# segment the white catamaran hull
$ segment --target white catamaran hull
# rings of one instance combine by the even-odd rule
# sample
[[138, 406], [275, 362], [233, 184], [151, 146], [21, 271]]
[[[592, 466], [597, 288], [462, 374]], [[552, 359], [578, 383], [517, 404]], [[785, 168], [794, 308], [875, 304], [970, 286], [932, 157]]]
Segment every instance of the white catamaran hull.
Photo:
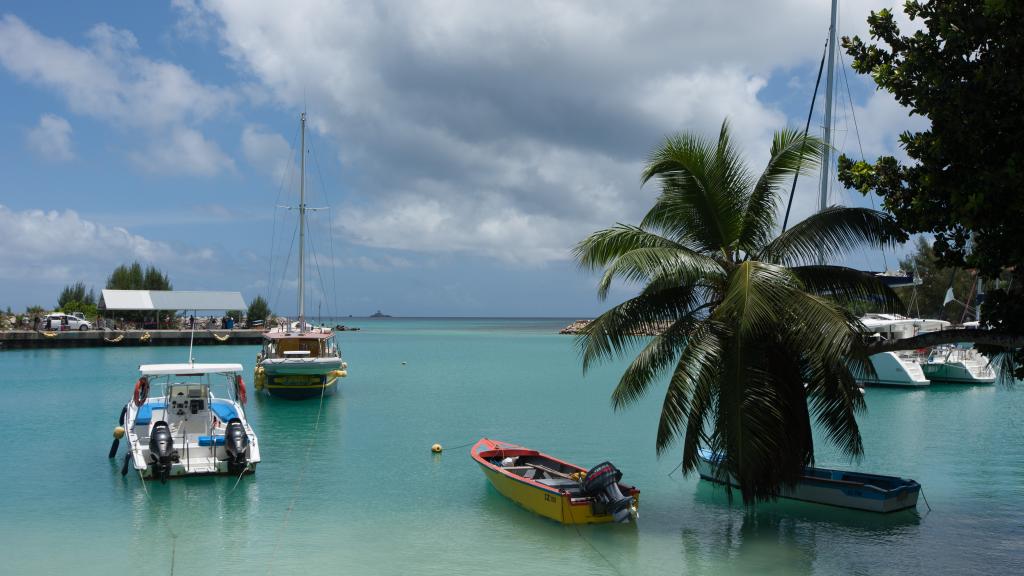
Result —
[[870, 356], [870, 360], [875, 372], [874, 378], [863, 374], [855, 373], [855, 377], [859, 383], [869, 386], [891, 386], [914, 387], [928, 386], [930, 383], [917, 359], [913, 356], [905, 353], [887, 352]]

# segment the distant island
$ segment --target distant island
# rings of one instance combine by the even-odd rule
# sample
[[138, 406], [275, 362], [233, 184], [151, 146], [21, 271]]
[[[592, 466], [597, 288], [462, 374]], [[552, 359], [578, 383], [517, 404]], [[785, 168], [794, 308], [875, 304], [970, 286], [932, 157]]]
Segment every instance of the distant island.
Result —
[[379, 310], [373, 314], [368, 317], [373, 318], [389, 318], [392, 316], [387, 314], [384, 314]]

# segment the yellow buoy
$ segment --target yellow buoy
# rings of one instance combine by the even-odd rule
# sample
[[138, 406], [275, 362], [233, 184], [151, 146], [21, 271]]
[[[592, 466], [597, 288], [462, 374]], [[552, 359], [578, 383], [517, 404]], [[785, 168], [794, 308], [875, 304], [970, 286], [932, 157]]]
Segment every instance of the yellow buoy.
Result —
[[432, 445], [431, 450], [434, 453], [441, 453], [443, 450], [442, 444], [436, 443]]
[[115, 426], [113, 433], [113, 437], [116, 439], [120, 439], [124, 437], [125, 433], [125, 428], [121, 427], [122, 426], [117, 426], [116, 428]]

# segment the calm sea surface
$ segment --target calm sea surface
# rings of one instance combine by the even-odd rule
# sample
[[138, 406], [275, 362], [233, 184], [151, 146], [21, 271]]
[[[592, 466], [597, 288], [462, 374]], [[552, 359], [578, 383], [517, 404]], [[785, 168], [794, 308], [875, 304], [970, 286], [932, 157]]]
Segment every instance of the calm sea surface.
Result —
[[[0, 467], [0, 574], [482, 574], [1019, 574], [1024, 572], [1024, 388], [935, 386], [924, 390], [868, 389], [868, 413], [860, 420], [867, 453], [860, 463], [846, 463], [821, 444], [818, 464], [910, 477], [921, 482], [932, 512], [921, 499], [917, 511], [884, 516], [785, 501], [746, 511], [708, 483], [671, 473], [678, 457], [655, 458], [654, 445], [660, 390], [632, 409], [615, 413], [608, 398], [624, 363], [600, 367], [583, 378], [572, 338], [555, 333], [568, 320], [440, 319], [343, 319], [363, 331], [338, 335], [350, 374], [324, 403], [316, 436], [312, 435], [319, 403], [252, 398], [247, 411], [259, 438], [264, 459], [255, 476], [244, 477], [234, 490], [235, 478], [198, 478], [142, 485], [137, 477], [121, 478], [118, 462], [106, 458], [118, 413], [131, 394], [138, 364], [186, 361], [186, 348], [153, 347], [0, 352], [0, 422], [5, 460]], [[486, 435], [540, 449], [587, 467], [609, 458], [643, 491], [638, 526], [565, 527], [522, 510], [492, 489], [462, 446]], [[197, 362], [242, 362], [250, 382], [256, 346], [197, 347]], [[450, 448], [440, 457], [429, 452], [435, 441]]]

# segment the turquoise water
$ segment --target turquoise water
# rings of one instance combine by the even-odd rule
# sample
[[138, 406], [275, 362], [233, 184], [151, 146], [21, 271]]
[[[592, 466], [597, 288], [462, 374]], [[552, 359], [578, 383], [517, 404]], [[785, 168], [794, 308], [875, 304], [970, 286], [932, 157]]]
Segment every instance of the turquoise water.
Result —
[[[121, 478], [117, 463], [105, 457], [120, 409], [130, 396], [139, 363], [184, 361], [186, 348], [169, 347], [0, 351], [0, 418], [8, 461], [0, 469], [0, 572], [7, 574], [109, 574], [127, 571], [161, 574], [597, 574], [1020, 574], [1024, 559], [1024, 469], [1024, 388], [935, 386], [925, 390], [868, 389], [868, 414], [860, 420], [867, 452], [861, 463], [849, 466], [821, 445], [818, 464], [912, 477], [921, 482], [932, 511], [920, 500], [917, 511], [884, 516], [783, 501], [746, 511], [708, 483], [670, 473], [679, 461], [671, 456], [658, 460], [653, 449], [659, 400], [656, 393], [636, 407], [615, 414], [607, 400], [623, 364], [602, 367], [582, 378], [572, 338], [553, 333], [567, 320], [345, 320], [363, 331], [338, 335], [350, 369], [338, 395], [325, 399], [316, 437], [311, 438], [319, 403], [250, 399], [248, 414], [260, 438], [263, 461], [254, 477], [235, 478], [198, 478], [142, 485], [136, 477]], [[484, 435], [538, 448], [584, 466], [611, 459], [643, 493], [637, 526], [564, 527], [520, 509], [493, 490], [462, 446]], [[241, 362], [251, 375], [256, 346], [197, 347], [196, 361]], [[450, 448], [440, 457], [429, 452], [434, 441]]]

